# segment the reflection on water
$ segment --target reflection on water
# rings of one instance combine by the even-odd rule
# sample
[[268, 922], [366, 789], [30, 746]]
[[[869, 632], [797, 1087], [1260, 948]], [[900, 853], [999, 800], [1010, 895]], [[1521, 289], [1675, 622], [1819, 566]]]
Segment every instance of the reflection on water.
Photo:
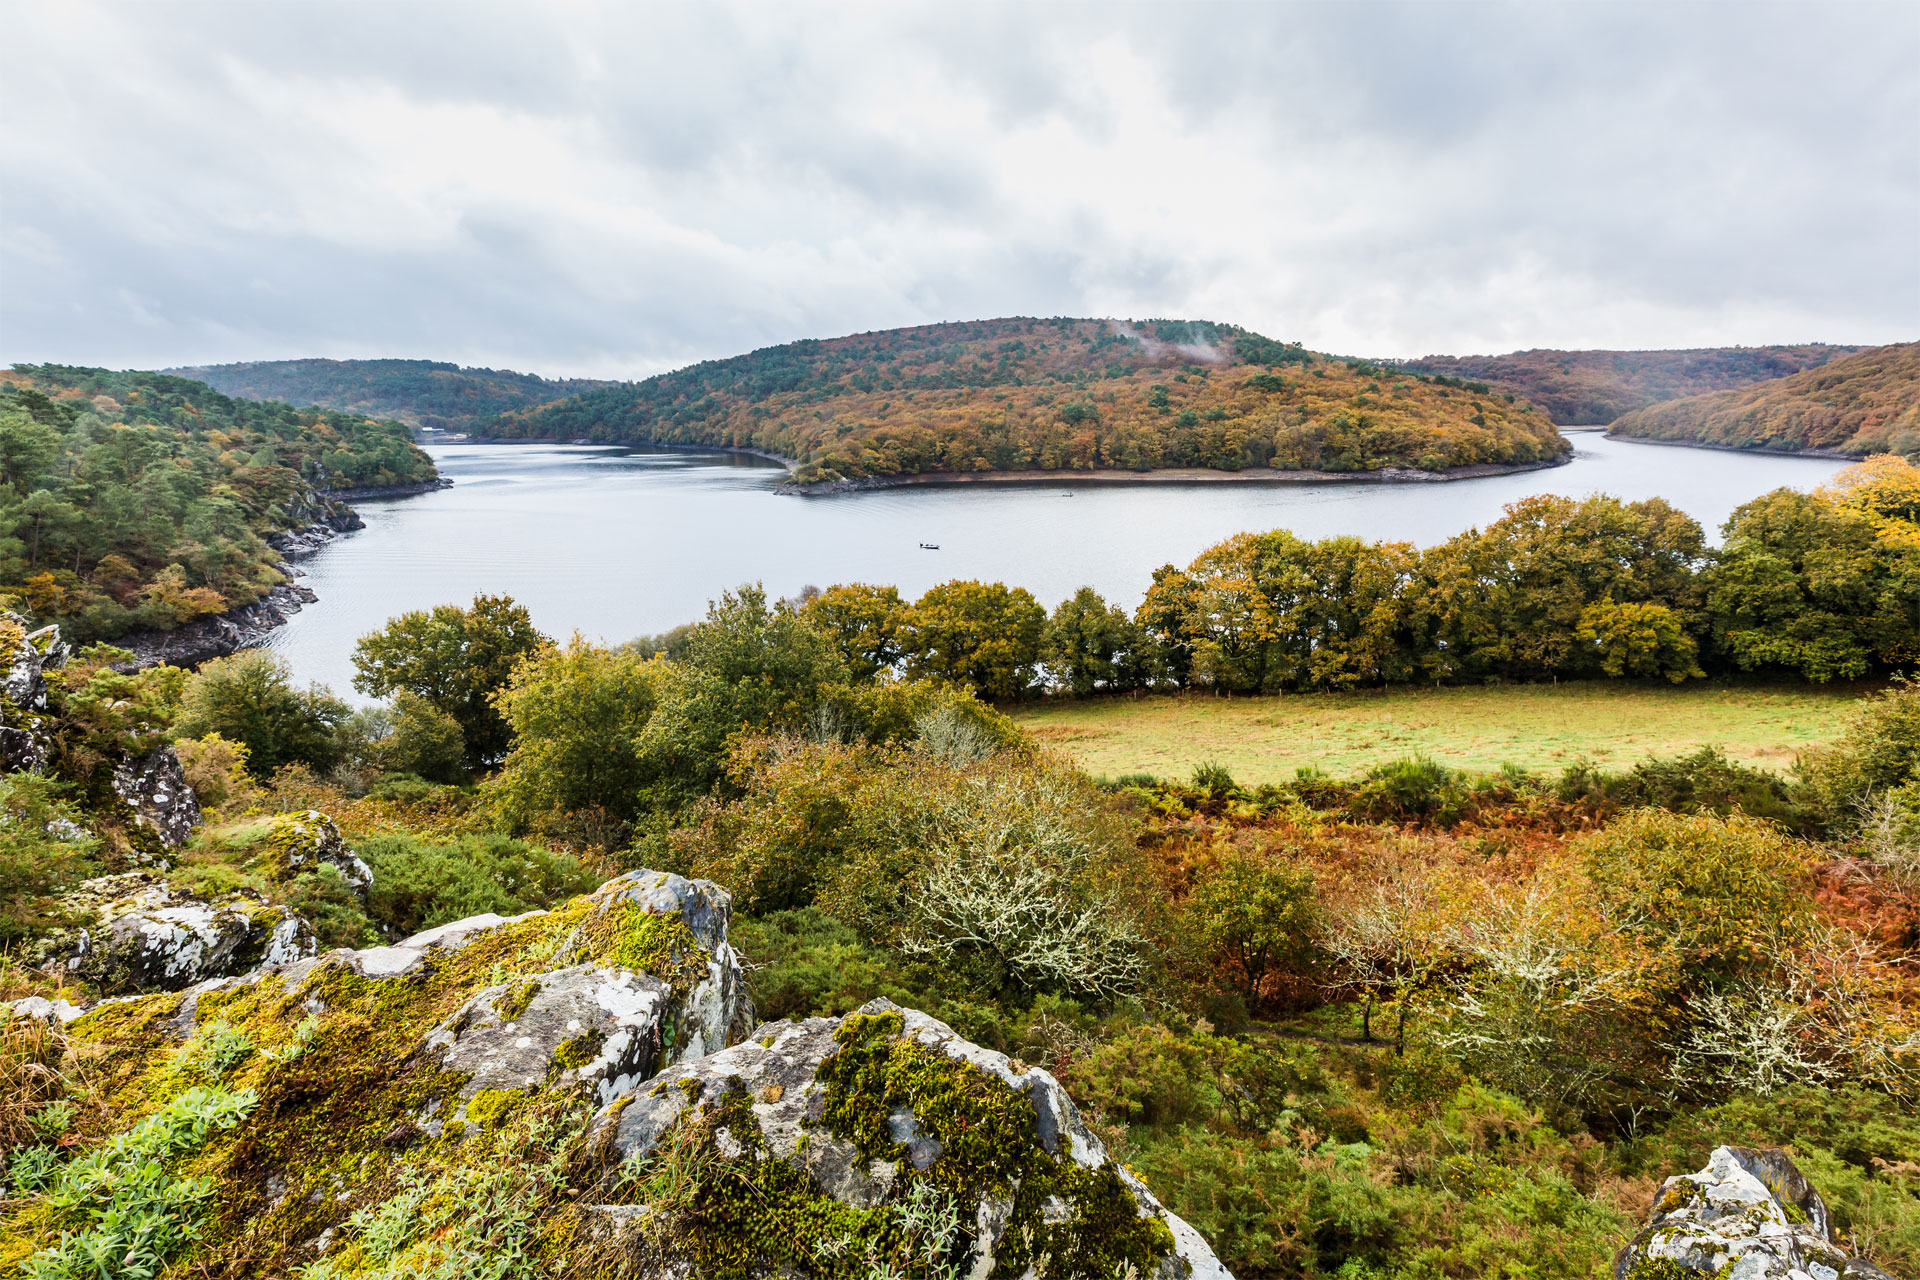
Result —
[[778, 464], [738, 454], [535, 445], [429, 445], [453, 488], [412, 498], [358, 504], [367, 526], [303, 566], [320, 598], [273, 638], [298, 675], [348, 691], [354, 640], [398, 613], [488, 592], [510, 594], [528, 606], [543, 631], [619, 641], [693, 619], [724, 588], [756, 579], [776, 596], [845, 581], [893, 583], [911, 596], [942, 580], [971, 577], [1025, 586], [1049, 607], [1084, 584], [1131, 608], [1160, 564], [1183, 563], [1233, 532], [1284, 528], [1309, 538], [1340, 534], [1432, 544], [1498, 516], [1503, 505], [1530, 494], [1608, 492], [1627, 499], [1664, 496], [1715, 532], [1734, 507], [1777, 486], [1813, 487], [1841, 463], [1634, 444], [1577, 432], [1575, 461], [1547, 471], [1438, 484], [1189, 485], [908, 488], [807, 499], [773, 492], [785, 472]]

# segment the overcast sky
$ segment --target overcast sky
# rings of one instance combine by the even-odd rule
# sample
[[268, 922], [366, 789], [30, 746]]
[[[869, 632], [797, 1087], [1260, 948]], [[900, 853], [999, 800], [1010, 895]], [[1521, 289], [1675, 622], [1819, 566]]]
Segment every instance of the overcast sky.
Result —
[[1364, 4], [940, 5], [339, 3], [0, 2], [0, 358], [141, 367], [302, 356], [422, 356], [550, 373], [633, 376], [796, 338], [1003, 314], [1169, 316], [1225, 320], [1327, 351], [1371, 355], [1920, 339], [1920, 4]]

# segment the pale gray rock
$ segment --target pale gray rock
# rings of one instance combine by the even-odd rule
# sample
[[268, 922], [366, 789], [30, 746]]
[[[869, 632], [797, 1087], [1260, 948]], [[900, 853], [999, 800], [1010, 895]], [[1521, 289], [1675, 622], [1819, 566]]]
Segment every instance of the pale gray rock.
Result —
[[1700, 1172], [1667, 1178], [1656, 1197], [1649, 1225], [1615, 1258], [1614, 1280], [1671, 1275], [1673, 1270], [1725, 1280], [1891, 1280], [1884, 1271], [1863, 1260], [1852, 1258], [1834, 1242], [1829, 1211], [1818, 1194], [1783, 1151], [1717, 1146]]
[[201, 820], [201, 811], [195, 793], [185, 778], [183, 768], [173, 747], [169, 744], [161, 746], [142, 758], [125, 760], [114, 772], [112, 779], [113, 790], [127, 806], [135, 821], [151, 830], [165, 849], [176, 849], [185, 845]]
[[[763, 1025], [734, 1047], [663, 1070], [653, 1083], [605, 1104], [591, 1126], [589, 1140], [610, 1161], [643, 1160], [678, 1125], [703, 1120], [731, 1097], [738, 1108], [743, 1096], [757, 1132], [743, 1135], [723, 1126], [714, 1133], [714, 1149], [722, 1159], [777, 1159], [805, 1172], [819, 1192], [845, 1204], [867, 1209], [907, 1203], [913, 1173], [936, 1169], [945, 1154], [910, 1107], [896, 1106], [888, 1117], [889, 1134], [904, 1148], [901, 1159], [863, 1159], [855, 1144], [823, 1126], [829, 1084], [819, 1078], [822, 1065], [842, 1048], [836, 1038], [846, 1019], [817, 1018]], [[1141, 1217], [1160, 1220], [1170, 1234], [1172, 1249], [1150, 1274], [1153, 1280], [1231, 1280], [1231, 1275], [1192, 1228], [1163, 1207], [1139, 1179], [1112, 1160], [1054, 1077], [965, 1040], [930, 1016], [876, 999], [857, 1012], [900, 1015], [903, 1037], [971, 1068], [1026, 1099], [1032, 1109], [1034, 1137], [1041, 1149], [1063, 1163], [1113, 1174]], [[1015, 1225], [1012, 1200], [982, 1196], [976, 1203], [954, 1205], [957, 1237], [950, 1246], [965, 1251], [964, 1276], [985, 1277], [996, 1267], [996, 1251], [1010, 1231], [1072, 1220], [1079, 1207], [1057, 1197], [1041, 1205], [1036, 1220]]]
[[744, 970], [728, 939], [731, 916], [731, 894], [711, 882], [643, 869], [623, 874], [601, 885], [591, 896], [591, 910], [582, 932], [604, 926], [629, 907], [662, 920], [664, 925], [684, 925], [692, 946], [674, 946], [659, 968], [673, 970], [653, 975], [687, 990], [676, 1014], [677, 1025], [663, 1033], [676, 1052], [694, 1057], [713, 1052], [739, 1040], [754, 1024], [753, 1004], [746, 991]]

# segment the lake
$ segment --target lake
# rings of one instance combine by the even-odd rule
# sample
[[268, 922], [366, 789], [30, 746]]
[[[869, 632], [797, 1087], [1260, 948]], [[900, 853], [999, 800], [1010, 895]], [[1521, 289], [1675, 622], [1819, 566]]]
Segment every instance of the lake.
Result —
[[496, 592], [515, 596], [548, 634], [622, 641], [698, 618], [720, 590], [758, 580], [775, 596], [851, 580], [894, 584], [910, 597], [945, 579], [976, 578], [1024, 586], [1049, 608], [1084, 584], [1131, 609], [1162, 563], [1183, 564], [1234, 532], [1285, 528], [1307, 539], [1342, 534], [1430, 545], [1498, 517], [1504, 504], [1538, 493], [1666, 498], [1715, 531], [1737, 505], [1779, 486], [1813, 488], [1843, 463], [1632, 443], [1574, 432], [1575, 458], [1566, 467], [1434, 484], [1202, 484], [913, 487], [808, 498], [775, 493], [785, 469], [775, 462], [729, 453], [543, 445], [429, 445], [428, 450], [455, 487], [416, 497], [356, 504], [367, 525], [302, 565], [319, 598], [271, 641], [303, 680], [320, 681], [349, 696], [354, 641], [401, 612]]

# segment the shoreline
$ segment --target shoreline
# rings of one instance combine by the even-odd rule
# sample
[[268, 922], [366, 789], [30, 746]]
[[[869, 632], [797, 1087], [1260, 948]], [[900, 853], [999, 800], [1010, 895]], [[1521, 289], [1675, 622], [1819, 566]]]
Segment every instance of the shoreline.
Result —
[[804, 497], [833, 495], [895, 488], [972, 485], [1011, 486], [1181, 484], [1414, 484], [1441, 483], [1546, 470], [1571, 463], [1572, 451], [1560, 457], [1523, 463], [1481, 463], [1431, 471], [1396, 467], [1360, 472], [1338, 472], [1260, 468], [1234, 471], [1200, 468], [1170, 468], [1139, 472], [1114, 469], [963, 472], [935, 472], [829, 481], [803, 486], [790, 481], [778, 486], [781, 493]]
[[454, 481], [449, 477], [438, 476], [433, 480], [417, 482], [409, 484], [320, 490], [321, 496], [338, 501], [347, 502], [388, 499], [415, 496], [453, 487]]
[[1732, 445], [1701, 441], [1653, 438], [1613, 432], [1610, 427], [1606, 429], [1607, 438], [1626, 442], [1671, 447], [1692, 448], [1767, 456], [1817, 459], [1850, 462], [1860, 462], [1865, 456], [1829, 449], [1786, 449], [1757, 446]]

